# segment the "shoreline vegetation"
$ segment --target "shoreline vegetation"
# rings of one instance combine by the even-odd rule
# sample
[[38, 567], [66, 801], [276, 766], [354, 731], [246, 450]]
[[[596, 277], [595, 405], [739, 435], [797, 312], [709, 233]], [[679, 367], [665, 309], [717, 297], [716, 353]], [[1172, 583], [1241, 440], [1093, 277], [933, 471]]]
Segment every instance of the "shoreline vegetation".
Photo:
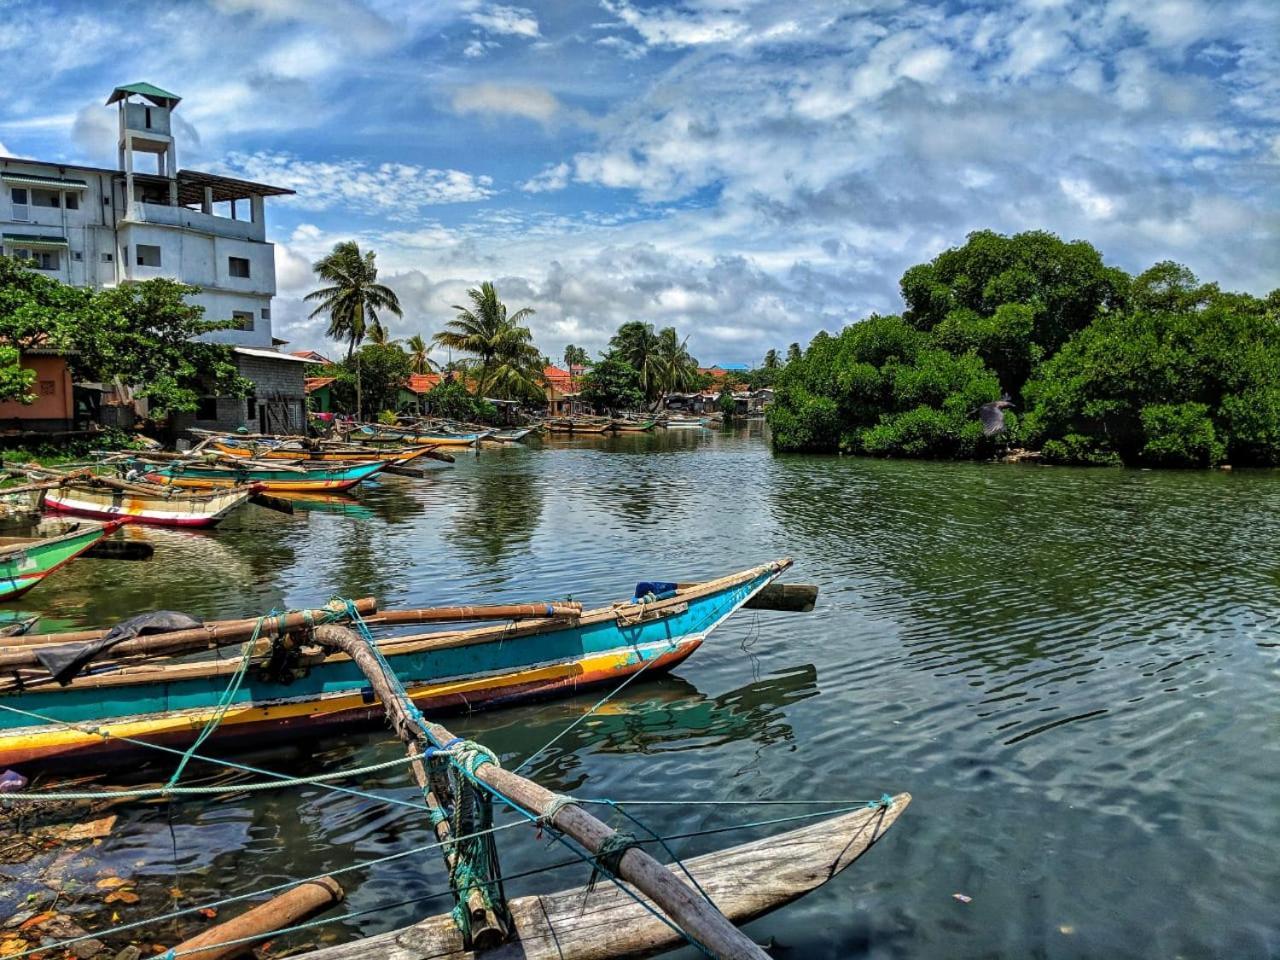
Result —
[[[932, 459], [991, 459], [1019, 447], [1050, 463], [1167, 467], [1280, 465], [1280, 289], [1260, 298], [1201, 283], [1187, 267], [1164, 261], [1135, 276], [1105, 264], [1099, 251], [1086, 241], [1065, 242], [1046, 231], [1007, 236], [984, 230], [969, 235], [967, 242], [905, 272], [899, 284], [907, 308], [901, 315], [873, 315], [834, 334], [819, 332], [800, 356], [792, 355], [776, 376], [776, 396], [768, 414], [775, 450]], [[1001, 433], [985, 437], [976, 409], [1005, 395], [1014, 403]]]

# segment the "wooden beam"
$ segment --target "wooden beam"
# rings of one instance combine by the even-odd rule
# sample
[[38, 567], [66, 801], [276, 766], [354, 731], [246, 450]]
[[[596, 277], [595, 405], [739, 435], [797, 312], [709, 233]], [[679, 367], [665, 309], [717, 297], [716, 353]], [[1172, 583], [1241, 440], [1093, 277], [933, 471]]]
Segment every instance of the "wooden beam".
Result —
[[[630, 883], [657, 905], [675, 924], [715, 956], [727, 960], [768, 960], [768, 955], [695, 890], [681, 881], [641, 848], [631, 846], [618, 860], [617, 877]], [[562, 804], [558, 795], [536, 783], [491, 763], [481, 765], [475, 772], [476, 779], [494, 789], [501, 796], [540, 817], [552, 811], [547, 825], [573, 839], [594, 856], [617, 836], [614, 830], [575, 804]], [[364, 672], [386, 712], [393, 729], [407, 744], [421, 736], [417, 723], [407, 715], [394, 687], [366, 642], [349, 629], [334, 624], [317, 627], [313, 633], [317, 642], [347, 654]], [[423, 721], [431, 738], [441, 744], [457, 739], [449, 730], [432, 721]]]

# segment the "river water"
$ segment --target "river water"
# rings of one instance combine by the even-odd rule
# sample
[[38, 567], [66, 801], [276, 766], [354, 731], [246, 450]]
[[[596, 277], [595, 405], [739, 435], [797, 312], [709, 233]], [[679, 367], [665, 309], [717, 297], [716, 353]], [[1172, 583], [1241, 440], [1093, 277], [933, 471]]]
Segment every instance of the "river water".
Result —
[[[1273, 472], [1147, 472], [772, 456], [757, 424], [736, 430], [563, 440], [467, 455], [424, 480], [388, 478], [345, 509], [285, 515], [245, 508], [210, 535], [146, 531], [158, 548], [153, 563], [77, 562], [20, 602], [64, 625], [103, 624], [158, 606], [215, 618], [320, 603], [332, 596], [378, 596], [385, 606], [575, 598], [593, 605], [628, 596], [637, 579], [703, 579], [786, 555], [796, 559], [788, 580], [821, 584], [818, 609], [806, 615], [742, 611], [669, 678], [642, 678], [530, 765], [527, 773], [554, 790], [625, 799], [862, 799], [907, 790], [915, 802], [879, 845], [831, 884], [747, 929], [782, 958], [899, 957], [1275, 957], [1280, 950], [1280, 480]], [[417, 812], [319, 790], [237, 795], [237, 774], [193, 766], [187, 780], [229, 785], [218, 802], [123, 807], [113, 835], [57, 869], [88, 884], [106, 870], [139, 876], [139, 891], [181, 889], [179, 906], [384, 856], [433, 840]], [[285, 942], [319, 944], [390, 929], [448, 909], [446, 899], [402, 903], [446, 886], [437, 856], [427, 853], [343, 875], [351, 918]], [[452, 726], [517, 764], [596, 702], [597, 694], [453, 719]], [[248, 754], [251, 763], [302, 774], [399, 755], [388, 733], [376, 730]], [[642, 820], [661, 833], [682, 833], [796, 813], [793, 807], [643, 807]], [[498, 835], [505, 872], [518, 873], [563, 857], [518, 828]], [[581, 884], [588, 871], [581, 865], [510, 882], [510, 895]], [[681, 856], [753, 838], [783, 826], [681, 841]], [[375, 776], [365, 787], [411, 799], [404, 771]], [[109, 783], [165, 778], [169, 767], [115, 772]], [[88, 927], [108, 925], [110, 907], [78, 906]], [[192, 927], [167, 924], [149, 934], [163, 944]], [[145, 915], [116, 905], [121, 921]]]

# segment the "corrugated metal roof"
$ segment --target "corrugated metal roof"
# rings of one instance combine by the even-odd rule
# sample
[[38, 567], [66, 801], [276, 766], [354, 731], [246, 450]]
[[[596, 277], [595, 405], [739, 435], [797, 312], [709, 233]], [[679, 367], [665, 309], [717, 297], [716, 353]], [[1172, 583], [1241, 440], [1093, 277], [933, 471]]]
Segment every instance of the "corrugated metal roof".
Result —
[[109, 105], [125, 98], [131, 94], [140, 95], [150, 100], [157, 105], [171, 108], [175, 106], [181, 101], [181, 97], [149, 83], [139, 82], [116, 87], [106, 102]]
[[24, 234], [6, 234], [2, 236], [5, 245], [43, 246], [50, 247], [68, 247], [68, 242], [65, 237]]
[[232, 351], [238, 354], [266, 359], [313, 364], [317, 363], [317, 361], [264, 349], [235, 346]]
[[87, 181], [14, 172], [0, 172], [0, 179], [7, 183], [13, 183], [38, 187], [57, 186], [66, 189], [86, 190], [88, 186]]

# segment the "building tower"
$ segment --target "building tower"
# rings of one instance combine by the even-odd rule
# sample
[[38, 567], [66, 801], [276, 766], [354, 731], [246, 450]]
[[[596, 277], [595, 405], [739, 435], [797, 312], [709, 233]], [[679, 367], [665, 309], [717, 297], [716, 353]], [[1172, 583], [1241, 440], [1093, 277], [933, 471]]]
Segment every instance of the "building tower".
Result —
[[182, 98], [150, 84], [144, 82], [115, 87], [106, 104], [119, 103], [119, 169], [125, 172], [127, 210], [131, 210], [135, 201], [134, 168], [134, 153], [153, 153], [156, 158], [156, 174], [169, 180], [169, 205], [177, 206], [178, 196], [176, 146], [172, 131], [171, 114]]

